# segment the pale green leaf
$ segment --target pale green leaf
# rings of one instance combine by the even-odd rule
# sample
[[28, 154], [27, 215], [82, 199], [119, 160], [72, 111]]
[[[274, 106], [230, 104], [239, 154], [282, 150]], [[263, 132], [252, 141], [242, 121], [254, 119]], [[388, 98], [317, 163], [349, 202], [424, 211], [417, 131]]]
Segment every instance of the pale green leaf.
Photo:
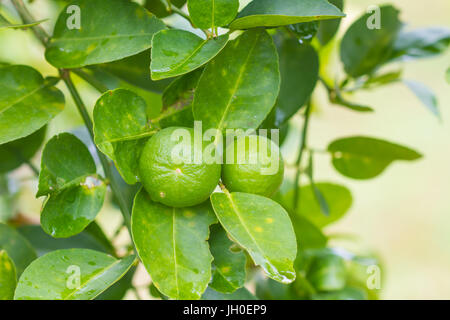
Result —
[[257, 27], [272, 27], [299, 23], [317, 20], [340, 18], [346, 16], [339, 9], [325, 0], [285, 0], [281, 1], [265, 0], [253, 0], [240, 12], [236, 18], [230, 25], [230, 29], [245, 29]]
[[153, 282], [160, 292], [171, 298], [183, 300], [190, 299], [199, 299], [205, 290], [211, 277], [211, 264], [212, 258], [207, 241], [209, 234], [209, 226], [217, 221], [216, 220], [209, 204], [186, 208], [172, 208], [151, 201], [147, 193], [142, 189], [137, 195], [135, 199], [132, 216], [132, 234], [139, 255], [151, 277]]
[[433, 113], [436, 117], [441, 118], [441, 115], [438, 107], [438, 103], [437, 98], [433, 92], [425, 85], [419, 82], [410, 80], [403, 80], [404, 84], [410, 89], [423, 104], [427, 109]]
[[12, 28], [23, 29], [32, 27], [37, 25], [43, 22], [49, 20], [47, 19], [41, 20], [30, 23], [12, 23], [6, 19], [3, 15], [0, 14], [0, 29], [7, 28]]
[[214, 193], [211, 197], [211, 201], [215, 212], [221, 224], [234, 241], [235, 241], [249, 253], [255, 264], [261, 266], [269, 277], [283, 283], [289, 283], [295, 280], [295, 272], [293, 268], [293, 263], [296, 257], [297, 248], [294, 230], [288, 215], [286, 211], [277, 203], [270, 199], [257, 195], [242, 193], [229, 193], [227, 190], [226, 193]]
[[93, 299], [123, 277], [131, 267], [135, 260], [135, 256], [131, 256], [118, 260], [104, 253], [86, 249], [66, 249], [51, 252], [39, 258], [29, 265], [20, 278], [17, 287], [14, 298], [16, 300], [88, 300]]
[[257, 29], [245, 32], [235, 40], [229, 42], [223, 51], [207, 65], [201, 77], [194, 96], [193, 109], [194, 119], [203, 122], [203, 128], [213, 128], [221, 130], [228, 128], [256, 129], [264, 120], [274, 105], [279, 92], [280, 78], [277, 52], [272, 40], [266, 31], [262, 29]]
[[150, 70], [151, 68], [151, 76], [153, 80], [158, 80], [177, 76], [188, 73], [202, 66], [215, 57], [224, 47], [228, 41], [228, 35], [224, 35], [216, 38], [204, 40], [196, 35], [190, 32], [182, 30], [162, 30], [153, 36], [152, 45], [152, 51]]
[[28, 136], [42, 127], [64, 109], [64, 96], [58, 89], [54, 87], [54, 81], [49, 81], [44, 79], [41, 74], [31, 67], [19, 65], [13, 65], [9, 66], [0, 66], [0, 144]]
[[16, 269], [14, 263], [5, 250], [0, 250], [0, 300], [11, 300], [13, 299], [17, 281], [16, 274]]

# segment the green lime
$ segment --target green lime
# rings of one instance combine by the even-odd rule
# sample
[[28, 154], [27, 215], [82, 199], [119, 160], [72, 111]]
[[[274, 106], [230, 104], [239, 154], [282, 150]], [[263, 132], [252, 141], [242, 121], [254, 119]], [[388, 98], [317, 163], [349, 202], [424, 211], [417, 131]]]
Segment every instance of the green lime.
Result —
[[223, 168], [222, 173], [222, 181], [229, 190], [233, 192], [242, 192], [262, 195], [263, 196], [271, 196], [277, 191], [283, 181], [284, 171], [284, 165], [279, 148], [273, 141], [261, 136], [252, 135], [238, 138], [226, 148]]
[[185, 207], [199, 204], [206, 201], [217, 185], [220, 178], [221, 168], [220, 164], [215, 163], [209, 164], [203, 158], [204, 147], [198, 144], [194, 144], [194, 131], [192, 128], [174, 127], [170, 127], [162, 130], [155, 134], [146, 144], [142, 152], [140, 160], [139, 167], [141, 182], [153, 201], [174, 207]]

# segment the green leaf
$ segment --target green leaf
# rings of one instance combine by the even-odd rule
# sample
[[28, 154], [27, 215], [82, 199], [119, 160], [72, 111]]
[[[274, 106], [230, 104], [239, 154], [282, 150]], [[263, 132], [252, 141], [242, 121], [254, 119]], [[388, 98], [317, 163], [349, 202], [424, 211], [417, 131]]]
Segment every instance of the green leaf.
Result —
[[228, 129], [255, 129], [262, 123], [274, 105], [279, 92], [280, 80], [278, 60], [276, 49], [271, 38], [264, 29], [255, 29], [244, 33], [234, 41], [230, 41], [223, 51], [206, 66], [195, 92], [193, 107], [194, 119], [203, 122], [203, 129], [214, 128], [219, 130]]
[[7, 28], [18, 28], [16, 29], [29, 28], [35, 26], [43, 22], [49, 20], [47, 19], [41, 20], [30, 23], [25, 23], [27, 24], [21, 23], [12, 23], [7, 20], [4, 16], [0, 14], [0, 29]]
[[[315, 186], [323, 196], [329, 208], [329, 214], [328, 216], [324, 214], [320, 206], [314, 193], [314, 189], [312, 185], [302, 186], [299, 191], [299, 197], [297, 200], [297, 205], [296, 214], [304, 217], [320, 228], [328, 225], [342, 218], [350, 208], [353, 201], [351, 193], [346, 187], [330, 183], [316, 183]], [[294, 192], [293, 191], [288, 194], [286, 202], [291, 204], [293, 201], [292, 197]]]
[[41, 171], [39, 177], [39, 183], [37, 197], [60, 192], [65, 189], [71, 187], [76, 186], [84, 182], [89, 178], [96, 179], [96, 165], [87, 147], [77, 138], [73, 135], [68, 133], [62, 133], [51, 138], [47, 143], [43, 151], [41, 163]]
[[372, 73], [379, 67], [388, 60], [392, 53], [394, 44], [396, 37], [402, 26], [402, 22], [398, 18], [399, 14], [398, 10], [392, 6], [389, 5], [380, 7], [380, 29], [369, 29], [367, 24], [375, 18], [374, 13], [368, 13], [364, 15], [351, 25], [345, 34], [341, 44], [340, 54], [346, 73], [353, 77], [357, 77]]
[[196, 35], [190, 32], [182, 30], [162, 30], [153, 36], [152, 45], [152, 52], [150, 70], [151, 68], [151, 76], [153, 80], [158, 80], [182, 75], [190, 72], [202, 66], [212, 59], [224, 48], [228, 41], [228, 35], [224, 35], [217, 38], [204, 40]]
[[209, 287], [208, 287], [201, 299], [202, 300], [258, 300], [252, 293], [245, 288], [241, 288], [237, 290], [230, 294], [222, 293], [219, 292]]
[[89, 234], [86, 230], [72, 237], [68, 238], [55, 239], [44, 232], [39, 225], [25, 225], [18, 228], [17, 231], [25, 238], [26, 238], [36, 251], [38, 256], [42, 256], [52, 251], [63, 249], [81, 248], [94, 250], [109, 253], [107, 248], [97, 241], [94, 237]]
[[314, 37], [317, 33], [319, 26], [319, 21], [311, 21], [309, 22], [305, 22], [289, 25], [287, 27], [289, 31], [293, 34], [298, 41], [296, 41], [300, 44], [309, 43], [313, 40]]
[[40, 73], [31, 67], [19, 65], [13, 65], [9, 66], [0, 66], [0, 95], [2, 98], [0, 102], [0, 144], [28, 136], [42, 127], [64, 109], [64, 96], [58, 89], [53, 86], [53, 82], [45, 80]]
[[246, 257], [243, 251], [238, 252], [232, 251], [233, 242], [228, 237], [224, 229], [217, 225], [211, 226], [211, 235], [209, 241], [211, 252], [214, 258], [212, 269], [212, 279], [209, 286], [217, 291], [224, 293], [232, 293], [245, 284], [246, 276]]
[[280, 91], [276, 105], [276, 117], [275, 124], [277, 127], [281, 126], [285, 123], [306, 103], [314, 89], [318, 79], [319, 67], [319, 58], [314, 48], [309, 45], [302, 45], [293, 39], [285, 39], [281, 44], [278, 49], [280, 60], [281, 86]]
[[327, 251], [322, 253], [320, 253], [313, 257], [312, 262], [311, 260], [307, 274], [307, 278], [312, 285], [319, 291], [334, 291], [343, 289], [345, 287], [347, 274], [344, 260], [339, 256]]
[[433, 92], [429, 88], [423, 84], [419, 82], [410, 80], [403, 80], [404, 83], [417, 97], [436, 117], [441, 118], [440, 112], [438, 108], [438, 103], [437, 98]]
[[25, 271], [22, 275], [19, 280], [14, 299], [17, 300], [88, 300], [93, 299], [123, 277], [131, 267], [135, 260], [135, 256], [131, 256], [118, 260], [106, 254], [86, 249], [65, 249], [51, 252], [35, 260]]
[[[258, 298], [262, 300], [297, 300], [293, 293], [292, 285], [286, 285], [275, 281], [269, 278], [258, 277], [255, 286], [255, 293]], [[299, 280], [297, 277], [296, 284]]]
[[245, 29], [264, 26], [267, 27], [273, 27], [311, 21], [329, 19], [340, 18], [346, 16], [340, 10], [325, 0], [285, 0], [281, 1], [265, 0], [253, 0], [239, 13], [237, 17], [230, 25], [230, 29]]
[[120, 174], [129, 185], [138, 182], [138, 164], [141, 151], [146, 142], [156, 131], [150, 127], [150, 123], [147, 114], [147, 106], [145, 101], [139, 96], [131, 91], [123, 89], [115, 89], [117, 90], [107, 92], [100, 97], [96, 103], [93, 114], [94, 120], [94, 127], [95, 143], [100, 150], [114, 161]]
[[209, 234], [209, 226], [217, 221], [208, 204], [185, 208], [171, 208], [151, 201], [147, 193], [142, 189], [137, 195], [135, 199], [132, 216], [132, 229], [133, 239], [140, 257], [158, 290], [165, 295], [174, 299], [199, 299], [205, 290], [211, 277], [211, 263], [212, 259], [207, 241]]
[[296, 257], [297, 248], [296, 244], [295, 235], [291, 222], [287, 213], [279, 204], [270, 199], [257, 195], [242, 193], [229, 193], [214, 193], [211, 197], [211, 201], [215, 212], [221, 224], [234, 241], [247, 250], [256, 265], [260, 265], [268, 275], [273, 279], [283, 283], [289, 283], [295, 280], [295, 272], [293, 268], [293, 263]]
[[13, 261], [16, 268], [17, 276], [20, 276], [27, 266], [37, 257], [35, 252], [30, 243], [20, 234], [14, 229], [6, 225], [7, 224], [0, 223], [0, 250], [5, 250]]
[[446, 72], [446, 80], [450, 85], [450, 67], [449, 67]]
[[337, 291], [317, 293], [312, 296], [312, 300], [367, 300], [367, 294], [362, 290], [355, 288], [350, 287], [346, 287], [346, 288]]
[[[321, 21], [319, 26], [319, 30], [318, 31], [317, 36], [322, 46], [324, 46], [330, 42], [336, 34], [338, 30], [341, 23], [341, 19], [333, 19], [331, 20]], [[344, 1], [342, 0], [329, 0], [330, 3], [334, 5], [339, 9], [342, 11], [344, 6]]]
[[401, 60], [406, 61], [421, 58], [431, 57], [443, 53], [448, 47], [450, 43], [450, 28], [434, 27], [429, 27], [427, 28], [421, 28], [410, 31], [405, 30], [401, 30], [396, 39], [394, 45], [394, 49], [390, 58], [392, 60]]
[[47, 60], [54, 66], [60, 68], [75, 68], [118, 60], [133, 55], [150, 48], [152, 36], [157, 32], [165, 28], [163, 22], [158, 19], [138, 4], [125, 0], [74, 0], [69, 6], [77, 5], [80, 9], [80, 28], [68, 28], [67, 24], [75, 18], [76, 13], [67, 13], [67, 7], [63, 9], [56, 23], [53, 36], [49, 42], [45, 55]]
[[[146, 0], [145, 4], [145, 8], [149, 10], [149, 11], [157, 16], [157, 17], [162, 18], [166, 17], [174, 13], [173, 11], [168, 12], [166, 5], [160, 0]], [[186, 0], [170, 0], [170, 4], [179, 8], [180, 8], [188, 1]]]
[[[88, 68], [93, 70], [97, 78], [102, 78], [101, 76], [103, 72], [110, 76], [123, 81], [130, 85], [155, 93], [162, 93], [166, 87], [170, 84], [170, 80], [167, 79], [158, 81], [152, 81], [148, 74], [148, 70], [151, 60], [151, 50], [149, 49], [138, 54], [119, 60], [107, 63], [91, 66]], [[120, 83], [113, 88], [124, 87], [124, 85]]]
[[332, 162], [335, 169], [345, 176], [356, 179], [368, 179], [376, 177], [380, 174], [393, 162], [398, 160], [411, 161], [419, 159], [423, 156], [413, 150], [403, 146], [382, 140], [366, 137], [350, 137], [336, 140], [328, 146], [328, 150], [332, 155]]
[[102, 293], [96, 297], [96, 300], [122, 300], [125, 296], [128, 290], [133, 287], [132, 281], [136, 271], [136, 267], [132, 267], [123, 277]]
[[297, 239], [297, 245], [299, 249], [303, 251], [309, 249], [316, 249], [325, 247], [328, 241], [328, 239], [318, 227], [305, 218], [301, 216], [297, 215], [298, 216], [291, 216], [292, 223], [294, 228]]
[[4, 250], [0, 250], [0, 300], [12, 300], [14, 296], [14, 292], [16, 287], [17, 278], [16, 277], [16, 269], [14, 263], [8, 255], [8, 253]]
[[66, 238], [81, 232], [95, 219], [103, 204], [106, 192], [106, 185], [96, 173], [95, 163], [86, 146], [72, 134], [64, 133], [52, 138], [45, 147], [43, 152], [37, 197], [45, 195], [50, 196], [46, 199], [41, 215], [41, 224], [45, 232], [56, 238]]
[[38, 150], [42, 144], [45, 137], [46, 131], [46, 126], [42, 127], [42, 128], [28, 136], [5, 144], [0, 145], [0, 153], [2, 156], [2, 161], [0, 164], [0, 173], [4, 173], [15, 169], [19, 167], [33, 157]]
[[195, 27], [203, 29], [213, 29], [216, 27], [221, 27], [226, 25], [233, 20], [238, 12], [239, 6], [239, 0], [188, 0], [188, 8], [190, 16]]

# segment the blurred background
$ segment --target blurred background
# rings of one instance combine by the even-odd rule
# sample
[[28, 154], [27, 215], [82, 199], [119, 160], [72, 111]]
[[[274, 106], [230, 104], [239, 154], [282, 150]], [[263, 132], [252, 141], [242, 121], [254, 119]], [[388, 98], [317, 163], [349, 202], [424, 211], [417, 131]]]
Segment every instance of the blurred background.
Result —
[[[375, 179], [364, 181], [351, 180], [340, 175], [331, 167], [329, 155], [316, 154], [315, 180], [335, 182], [346, 186], [352, 191], [354, 200], [352, 208], [342, 220], [326, 229], [326, 233], [337, 238], [349, 235], [356, 238], [359, 245], [374, 251], [383, 261], [383, 281], [380, 296], [384, 299], [450, 299], [450, 86], [445, 80], [445, 72], [450, 66], [450, 51], [440, 57], [401, 64], [404, 69], [403, 78], [421, 81], [434, 91], [439, 101], [439, 106], [442, 117], [441, 121], [431, 114], [412, 93], [401, 82], [370, 91], [358, 92], [351, 100], [373, 107], [376, 113], [357, 113], [341, 107], [329, 104], [323, 88], [319, 86], [314, 95], [315, 112], [311, 120], [309, 138], [310, 147], [324, 150], [333, 139], [354, 135], [362, 135], [380, 138], [411, 147], [425, 155], [420, 161], [408, 163], [399, 162], [392, 165], [380, 176]], [[45, 76], [56, 75], [56, 70], [45, 61], [43, 48], [29, 32], [0, 29], [0, 61], [33, 66]], [[401, 10], [401, 19], [411, 27], [440, 26], [450, 27], [450, 0], [428, 0], [425, 5], [422, 1], [396, 0], [390, 2]], [[31, 170], [24, 166], [12, 173], [10, 186], [16, 197], [14, 210], [38, 222], [41, 200], [33, 198], [38, 186]], [[76, 128], [83, 124], [70, 97], [63, 86], [58, 86], [66, 94], [66, 109], [50, 124], [47, 134], [47, 139], [57, 133]], [[345, 6], [347, 17], [343, 19], [338, 40], [342, 37], [347, 27], [371, 5], [385, 3], [389, 1], [361, 0], [347, 0]], [[43, 26], [51, 33], [59, 9], [57, 2], [36, 0], [31, 5], [32, 12], [38, 19], [50, 18]], [[118, 210], [109, 204], [104, 206], [99, 218], [101, 224], [109, 227], [111, 234], [121, 222]], [[77, 85], [82, 91], [85, 102], [92, 109], [99, 94], [78, 78]], [[283, 149], [288, 161], [297, 151], [292, 147], [298, 145], [298, 135], [292, 133]], [[342, 71], [335, 54], [336, 64], [327, 71], [331, 76]], [[292, 125], [300, 130], [302, 118], [296, 116]], [[39, 166], [40, 153], [32, 161]], [[147, 281], [144, 271], [139, 281]], [[7, 5], [9, 0], [0, 0]]]

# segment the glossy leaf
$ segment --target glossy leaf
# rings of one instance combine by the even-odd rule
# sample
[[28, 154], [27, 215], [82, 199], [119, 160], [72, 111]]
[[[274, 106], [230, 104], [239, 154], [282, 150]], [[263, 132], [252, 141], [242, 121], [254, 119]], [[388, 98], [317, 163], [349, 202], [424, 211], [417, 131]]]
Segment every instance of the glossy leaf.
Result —
[[293, 39], [285, 39], [278, 48], [280, 62], [281, 84], [280, 91], [276, 105], [276, 117], [275, 124], [277, 127], [281, 126], [286, 122], [306, 103], [314, 89], [318, 79], [319, 67], [319, 58], [314, 48], [309, 45], [302, 45]]
[[439, 118], [441, 117], [438, 105], [437, 97], [435, 95], [429, 88], [422, 83], [410, 80], [403, 80], [404, 84], [410, 89], [423, 104], [426, 108]]
[[212, 269], [212, 280], [209, 286], [217, 291], [224, 293], [232, 293], [245, 284], [246, 276], [246, 257], [243, 251], [238, 252], [232, 251], [233, 242], [229, 239], [224, 229], [218, 225], [211, 226], [211, 235], [209, 241], [211, 252], [214, 258]]
[[[29, 135], [42, 127], [64, 109], [64, 96], [58, 89], [53, 86], [55, 84], [53, 80], [45, 80], [40, 73], [31, 67], [19, 65], [13, 65], [9, 66], [0, 66], [0, 96], [2, 97], [0, 103], [0, 145]], [[19, 126], [16, 119], [20, 119], [20, 124]]]
[[177, 76], [188, 73], [202, 66], [212, 59], [224, 48], [228, 41], [228, 35], [224, 35], [217, 38], [204, 40], [196, 35], [190, 32], [182, 30], [162, 30], [153, 36], [152, 45], [152, 51], [150, 70], [151, 68], [151, 76], [153, 80], [158, 80]]
[[118, 260], [106, 254], [86, 249], [66, 249], [51, 252], [35, 260], [25, 271], [20, 278], [17, 287], [14, 300], [88, 300], [93, 299], [123, 277], [131, 267], [135, 260], [135, 256], [131, 256]]
[[17, 279], [16, 275], [16, 271], [14, 263], [8, 255], [5, 250], [0, 250], [0, 300], [12, 300], [14, 296], [14, 293], [16, 286]]
[[252, 258], [255, 264], [261, 266], [270, 278], [283, 283], [291, 283], [295, 278], [295, 273], [293, 269], [293, 263], [295, 259], [297, 250], [295, 235], [291, 222], [287, 213], [279, 204], [270, 199], [257, 195], [242, 193], [229, 193], [214, 193], [211, 197], [211, 201], [215, 212], [220, 222], [229, 235], [242, 247], [246, 249]]
[[[315, 187], [319, 190], [327, 204], [329, 209], [329, 216], [325, 215], [321, 208], [317, 198], [314, 193], [314, 189], [312, 185], [302, 186], [299, 191], [299, 197], [297, 201], [297, 205], [296, 214], [304, 217], [320, 228], [330, 224], [342, 218], [352, 205], [353, 200], [350, 191], [345, 187], [340, 185], [329, 183], [315, 183]], [[291, 204], [293, 203], [293, 191], [286, 196], [286, 203]]]
[[27, 266], [37, 257], [36, 253], [29, 242], [20, 234], [14, 229], [5, 224], [0, 223], [0, 250], [5, 250], [13, 261], [16, 268], [17, 276], [20, 276]]
[[208, 287], [201, 299], [202, 300], [258, 300], [249, 290], [245, 288], [241, 288], [237, 290], [230, 294], [223, 293], [216, 291], [212, 288]]
[[17, 168], [34, 156], [34, 155], [38, 150], [43, 142], [46, 132], [46, 127], [42, 127], [42, 128], [28, 136], [2, 145], [0, 145], [0, 153], [2, 156], [2, 160], [0, 163], [0, 173], [8, 172]]
[[[91, 66], [88, 68], [94, 71], [94, 75], [101, 80], [107, 83], [107, 79], [103, 80], [102, 73], [106, 73], [106, 74], [133, 86], [155, 93], [162, 93], [169, 84], [171, 80], [167, 80], [152, 81], [148, 74], [148, 70], [151, 60], [151, 50], [149, 49], [138, 54], [119, 60], [107, 63]], [[112, 89], [125, 86], [120, 83], [112, 88], [109, 85], [108, 88]]]
[[[163, 18], [168, 16], [174, 13], [173, 9], [170, 13], [167, 9], [166, 5], [160, 0], [146, 0], [145, 3], [145, 8], [155, 15], [160, 18]], [[186, 0], [170, 0], [170, 5], [180, 8], [188, 1]]]
[[419, 159], [423, 156], [411, 149], [382, 140], [366, 137], [350, 137], [336, 140], [328, 146], [328, 150], [332, 155], [332, 162], [335, 169], [345, 176], [356, 179], [368, 179], [373, 178], [380, 174], [393, 162], [398, 160], [411, 161]]
[[340, 10], [325, 0], [285, 0], [281, 1], [265, 0], [253, 0], [239, 13], [237, 17], [230, 25], [230, 29], [245, 29], [257, 27], [272, 27], [311, 21], [329, 19], [340, 18], [345, 16]]
[[357, 77], [371, 73], [388, 60], [392, 52], [396, 37], [402, 26], [402, 22], [399, 19], [399, 11], [391, 5], [380, 7], [380, 24], [382, 27], [378, 29], [369, 29], [367, 24], [375, 18], [374, 13], [368, 13], [364, 15], [351, 25], [345, 34], [341, 44], [340, 54], [346, 73], [353, 77]]
[[7, 28], [11, 28], [20, 29], [29, 28], [37, 25], [47, 20], [48, 19], [36, 21], [31, 23], [12, 23], [7, 20], [4, 16], [0, 14], [0, 29]]
[[133, 283], [132, 283], [134, 275], [135, 275], [136, 267], [131, 267], [129, 271], [119, 280], [110, 287], [98, 296], [97, 295], [96, 300], [122, 300], [125, 296], [128, 290], [133, 287]]
[[59, 192], [66, 188], [76, 186], [83, 182], [86, 182], [87, 178], [95, 179], [96, 171], [96, 165], [87, 147], [77, 138], [73, 135], [68, 133], [63, 133], [53, 137], [47, 143], [44, 149], [41, 162], [41, 171], [39, 177], [39, 184], [37, 196], [41, 196]]
[[75, 18], [73, 12], [67, 14], [67, 7], [63, 9], [56, 23], [54, 32], [45, 54], [47, 61], [59, 68], [75, 68], [118, 60], [133, 55], [150, 48], [152, 36], [157, 32], [165, 28], [163, 22], [158, 19], [142, 7], [133, 2], [124, 0], [75, 0], [69, 4], [78, 6], [80, 11], [80, 28], [68, 28], [67, 24]]
[[[338, 30], [341, 23], [341, 19], [331, 19], [333, 20], [329, 20], [321, 21], [319, 27], [318, 31], [317, 36], [322, 46], [324, 46], [330, 42], [336, 34]], [[342, 0], [329, 0], [330, 3], [334, 5], [339, 9], [342, 11], [344, 6], [344, 1]]]
[[220, 54], [207, 65], [201, 77], [195, 93], [193, 105], [194, 120], [203, 121], [203, 129], [213, 128], [221, 130], [227, 128], [256, 129], [263, 121], [274, 105], [279, 92], [280, 78], [277, 52], [272, 40], [265, 30], [258, 29], [245, 32], [235, 40], [231, 41]]
[[139, 255], [158, 290], [165, 295], [174, 299], [199, 299], [205, 290], [211, 277], [211, 263], [212, 259], [207, 241], [209, 234], [209, 226], [216, 222], [214, 215], [208, 204], [185, 208], [171, 208], [151, 201], [147, 193], [142, 189], [137, 195], [135, 199], [132, 216], [132, 234]]
[[89, 249], [108, 253], [108, 249], [100, 243], [92, 236], [88, 232], [84, 231], [70, 238], [66, 238], [56, 239], [45, 233], [39, 225], [25, 225], [18, 228], [17, 231], [25, 238], [26, 238], [36, 251], [38, 256], [42, 256], [52, 251], [63, 249], [71, 249], [76, 248], [85, 249]]
[[188, 7], [189, 13], [195, 27], [203, 29], [207, 29], [224, 26], [231, 22], [235, 17], [238, 12], [239, 6], [239, 0], [188, 0]]
[[52, 138], [45, 147], [43, 153], [39, 178], [38, 196], [48, 195], [41, 214], [41, 224], [45, 232], [56, 238], [66, 238], [79, 233], [85, 229], [87, 225], [93, 221], [102, 207], [107, 187], [96, 173], [96, 165], [87, 147], [77, 138], [73, 134], [63, 133]]
[[317, 33], [319, 26], [319, 21], [312, 21], [308, 22], [305, 22], [289, 25], [287, 27], [289, 31], [293, 34], [300, 44], [309, 43], [311, 42]]
[[138, 165], [140, 154], [145, 143], [155, 132], [151, 127], [147, 114], [147, 106], [145, 101], [139, 96], [131, 91], [123, 89], [118, 89], [113, 91], [108, 91], [99, 98], [94, 108], [94, 127], [95, 143], [100, 150], [114, 161], [121, 175], [128, 184], [135, 184], [138, 180]]
[[430, 28], [421, 28], [409, 31], [407, 30], [401, 30], [396, 39], [394, 45], [394, 49], [391, 55], [390, 59], [395, 60], [402, 60], [406, 61], [421, 58], [431, 57], [443, 53], [448, 47], [450, 43], [450, 28], [428, 27]]

